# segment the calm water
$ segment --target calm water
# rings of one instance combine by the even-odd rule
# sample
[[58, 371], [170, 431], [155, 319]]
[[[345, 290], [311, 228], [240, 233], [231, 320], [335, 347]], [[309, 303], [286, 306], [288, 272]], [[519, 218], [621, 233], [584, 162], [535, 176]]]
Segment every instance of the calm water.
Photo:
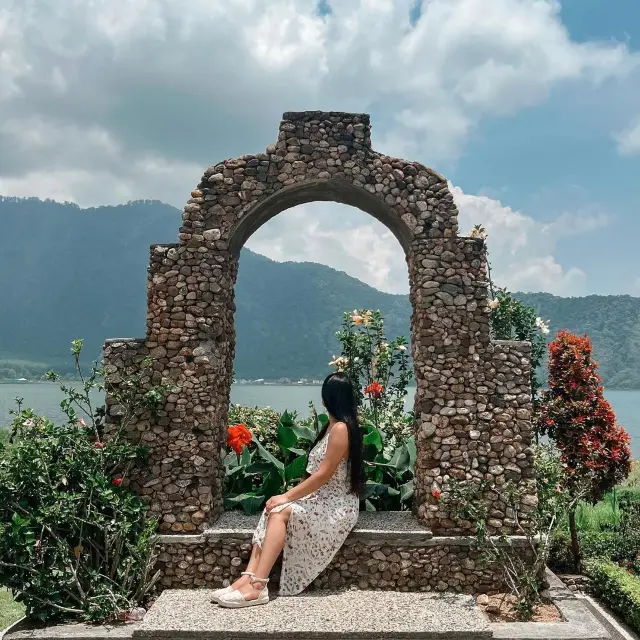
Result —
[[[269, 406], [278, 411], [295, 410], [306, 416], [309, 402], [313, 401], [317, 407], [321, 407], [319, 387], [306, 386], [252, 385], [237, 385], [232, 388], [231, 402], [252, 406], [265, 407]], [[53, 419], [59, 419], [62, 415], [59, 405], [62, 395], [57, 384], [37, 383], [33, 384], [0, 384], [0, 426], [9, 425], [11, 418], [9, 412], [15, 405], [14, 398], [23, 397], [25, 406], [30, 406], [39, 413], [44, 414]], [[605, 395], [613, 407], [619, 423], [628, 431], [632, 438], [632, 447], [634, 458], [640, 458], [640, 391], [608, 391]], [[413, 398], [413, 391], [411, 388], [406, 407], [411, 408]]]

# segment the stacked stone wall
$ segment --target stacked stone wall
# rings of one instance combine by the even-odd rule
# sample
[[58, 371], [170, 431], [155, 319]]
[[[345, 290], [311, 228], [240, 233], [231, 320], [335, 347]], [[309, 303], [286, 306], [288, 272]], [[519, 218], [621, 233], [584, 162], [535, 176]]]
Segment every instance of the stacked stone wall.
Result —
[[[499, 490], [487, 492], [483, 498], [491, 503], [491, 526], [505, 534], [515, 531], [512, 515], [500, 499], [499, 487], [509, 478], [521, 480], [527, 489], [526, 508], [536, 501], [529, 483], [531, 474], [530, 409], [526, 345], [498, 345], [490, 342], [485, 251], [482, 241], [458, 237], [457, 210], [445, 177], [421, 164], [387, 156], [372, 150], [369, 115], [334, 112], [284, 113], [276, 142], [263, 152], [221, 162], [207, 168], [184, 208], [177, 245], [152, 245], [148, 281], [147, 331], [144, 343], [130, 348], [134, 360], [144, 354], [154, 359], [149, 384], [168, 381], [174, 389], [155, 415], [142, 415], [130, 431], [151, 447], [150, 464], [134, 473], [131, 484], [143, 494], [160, 520], [160, 532], [180, 534], [201, 531], [221, 514], [225, 433], [235, 345], [234, 293], [239, 251], [252, 232], [285, 208], [315, 200], [330, 200], [356, 206], [382, 221], [394, 234], [407, 254], [412, 308], [412, 349], [417, 385], [415, 404], [417, 445], [415, 514], [436, 533], [461, 533], [473, 531], [474, 523], [453, 523], [439, 498], [450, 479], [469, 480], [483, 476], [492, 479]], [[113, 377], [132, 368], [113, 343], [105, 346], [105, 360]]]

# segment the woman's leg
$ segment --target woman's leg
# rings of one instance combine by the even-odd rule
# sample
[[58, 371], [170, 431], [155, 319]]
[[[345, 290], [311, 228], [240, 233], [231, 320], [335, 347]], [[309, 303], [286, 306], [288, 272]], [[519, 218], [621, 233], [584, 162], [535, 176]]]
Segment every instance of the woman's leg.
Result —
[[[258, 544], [253, 544], [252, 552], [245, 571], [255, 574], [261, 554], [261, 550]], [[234, 590], [238, 590], [250, 584], [250, 577], [246, 575], [242, 575], [231, 585]]]
[[[266, 533], [262, 548], [258, 558], [257, 565], [254, 571], [256, 578], [267, 579], [273, 567], [284, 547], [286, 539], [287, 526], [291, 513], [291, 506], [279, 512], [273, 513], [269, 516], [267, 524]], [[251, 600], [257, 598], [259, 592], [265, 587], [265, 583], [255, 582], [239, 588], [246, 600]]]

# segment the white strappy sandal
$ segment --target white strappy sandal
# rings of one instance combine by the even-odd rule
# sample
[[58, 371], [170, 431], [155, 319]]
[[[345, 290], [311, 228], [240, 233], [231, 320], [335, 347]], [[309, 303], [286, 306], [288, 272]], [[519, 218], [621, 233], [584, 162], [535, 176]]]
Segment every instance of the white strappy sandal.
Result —
[[[226, 587], [222, 588], [215, 591], [212, 594], [211, 600], [212, 604], [219, 604], [220, 598], [224, 595], [236, 592], [237, 591], [233, 589], [231, 585]], [[249, 576], [250, 578], [255, 577], [255, 573], [245, 571], [240, 574], [244, 576]]]
[[263, 579], [252, 576], [250, 579], [252, 585], [256, 583], [264, 584], [263, 588], [259, 593], [257, 598], [252, 600], [246, 600], [245, 598], [239, 591], [235, 590], [228, 592], [219, 598], [218, 604], [224, 608], [241, 608], [267, 604], [269, 601], [269, 595], [267, 585], [270, 579]]

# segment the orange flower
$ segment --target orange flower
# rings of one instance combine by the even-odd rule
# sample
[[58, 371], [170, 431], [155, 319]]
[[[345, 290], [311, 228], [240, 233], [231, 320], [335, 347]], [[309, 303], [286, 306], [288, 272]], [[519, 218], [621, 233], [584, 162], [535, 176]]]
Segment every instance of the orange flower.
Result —
[[244, 445], [248, 445], [252, 440], [252, 434], [246, 426], [245, 424], [239, 424], [228, 427], [228, 432], [227, 445], [239, 455], [242, 453], [242, 449]]
[[384, 391], [384, 388], [379, 382], [375, 381], [368, 385], [365, 389], [365, 394], [369, 395], [374, 399], [379, 397]]

